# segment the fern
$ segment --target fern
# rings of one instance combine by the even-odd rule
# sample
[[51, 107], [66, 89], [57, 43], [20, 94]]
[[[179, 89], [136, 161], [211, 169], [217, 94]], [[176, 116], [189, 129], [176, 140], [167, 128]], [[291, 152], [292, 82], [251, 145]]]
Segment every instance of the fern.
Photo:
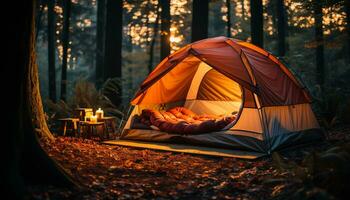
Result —
[[114, 116], [120, 119], [124, 116], [124, 113], [120, 111], [104, 93], [110, 94], [115, 89], [115, 82], [110, 80], [105, 83], [106, 88], [105, 86], [99, 92], [94, 85], [94, 84], [81, 80], [76, 83], [74, 90], [73, 96], [66, 102], [62, 101], [55, 103], [49, 100], [45, 101], [48, 109], [49, 117], [55, 119], [65, 117], [71, 117], [75, 115], [74, 111], [77, 108], [92, 108], [95, 110], [101, 108], [105, 111], [105, 115], [110, 116]]

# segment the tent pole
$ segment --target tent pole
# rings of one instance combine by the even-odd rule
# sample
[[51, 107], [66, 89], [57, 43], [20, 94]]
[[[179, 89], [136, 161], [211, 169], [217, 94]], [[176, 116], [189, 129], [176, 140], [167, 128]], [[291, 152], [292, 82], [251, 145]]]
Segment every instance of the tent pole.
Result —
[[[118, 128], [118, 136], [117, 137], [119, 138], [121, 134], [121, 130], [125, 115], [123, 115], [119, 123]], [[130, 112], [133, 106], [131, 105], [130, 104], [126, 115], [129, 119]]]

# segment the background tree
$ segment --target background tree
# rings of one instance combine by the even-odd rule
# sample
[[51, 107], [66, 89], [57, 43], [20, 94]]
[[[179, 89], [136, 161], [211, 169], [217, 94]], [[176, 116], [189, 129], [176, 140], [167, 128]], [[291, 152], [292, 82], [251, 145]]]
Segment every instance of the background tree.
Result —
[[170, 10], [170, 0], [159, 0], [160, 5], [161, 9], [161, 35], [160, 33], [161, 39], [161, 56], [160, 58], [161, 60], [168, 56], [170, 53]]
[[193, 42], [199, 40], [204, 39], [208, 37], [208, 15], [209, 9], [208, 11], [209, 4], [209, 0], [193, 0], [192, 11], [192, 26], [191, 31], [192, 29], [191, 40]]
[[56, 100], [56, 72], [55, 61], [56, 63], [55, 56], [55, 52], [56, 48], [55, 43], [56, 43], [55, 38], [55, 11], [54, 13], [55, 1], [53, 0], [49, 0], [48, 3], [48, 24], [47, 28], [48, 42], [48, 76], [49, 88], [48, 86], [49, 92], [49, 97], [54, 103]]
[[280, 56], [284, 56], [286, 51], [286, 31], [287, 27], [286, 24], [285, 15], [284, 0], [277, 0], [277, 22], [278, 41], [278, 55]]
[[347, 34], [347, 60], [349, 64], [350, 62], [350, 0], [343, 0], [345, 1], [345, 5], [343, 6], [345, 6], [346, 18], [347, 24], [346, 28]]
[[263, 42], [264, 44], [263, 37], [264, 37], [263, 30], [263, 7], [262, 0], [251, 0], [250, 3], [251, 7], [250, 11], [251, 15], [251, 35], [252, 43], [258, 46], [263, 48]]
[[66, 101], [67, 97], [66, 98], [67, 92], [67, 73], [68, 55], [69, 39], [70, 25], [71, 5], [71, 0], [67, 0], [65, 1], [64, 2], [64, 16], [63, 35], [62, 39], [63, 47], [62, 67], [61, 78], [61, 100]]
[[312, 2], [313, 12], [314, 10], [315, 28], [315, 33], [316, 53], [316, 65], [317, 79], [319, 86], [320, 84], [321, 89], [324, 89], [325, 72], [324, 59], [324, 48], [323, 27], [323, 23], [322, 2], [320, 2], [315, 0]]
[[245, 8], [244, 3], [245, 5], [245, 0], [239, 0], [241, 1], [242, 15], [243, 20], [246, 16], [245, 13]]
[[156, 41], [158, 31], [160, 15], [159, 12], [159, 3], [156, 7], [155, 12], [156, 10], [156, 20], [154, 24], [153, 30], [153, 34], [150, 45], [149, 56], [148, 66], [147, 69], [150, 74], [153, 68], [154, 54], [154, 48]]
[[[106, 0], [106, 21], [105, 28], [106, 26], [105, 33], [105, 51], [104, 60], [105, 58], [104, 67], [104, 80], [111, 78], [116, 78], [120, 80], [122, 77], [122, 38], [123, 16], [123, 0]], [[118, 95], [114, 95], [111, 100], [115, 105], [119, 105], [121, 102], [121, 93], [122, 95], [121, 84], [118, 92], [117, 90]]]
[[[35, 21], [36, 29], [36, 33], [35, 38], [39, 37], [38, 36], [39, 30], [40, 30], [42, 25], [43, 25], [42, 23], [42, 19], [44, 12], [44, 6], [41, 6], [46, 4], [42, 3], [42, 0], [38, 0], [38, 3], [36, 5], [36, 23]], [[47, 3], [46, 1], [45, 3]]]
[[5, 197], [9, 197], [13, 199], [22, 199], [24, 192], [24, 183], [31, 183], [72, 187], [73, 183], [63, 170], [51, 159], [50, 159], [38, 143], [38, 137], [50, 139], [52, 134], [48, 131], [44, 115], [39, 89], [38, 70], [36, 62], [35, 43], [35, 11], [35, 1], [26, 1], [19, 4], [15, 2], [12, 6], [16, 6], [16, 10], [20, 13], [7, 21], [16, 26], [10, 28], [8, 38], [11, 42], [12, 52], [7, 58], [11, 66], [6, 72], [11, 78], [12, 87], [10, 87], [11, 93], [11, 98], [7, 98], [6, 105], [14, 105], [5, 122], [8, 126], [5, 127], [4, 144], [1, 148], [4, 148], [5, 161], [1, 167], [1, 185], [6, 193], [1, 194]]
[[106, 17], [105, 14], [105, 0], [98, 0], [97, 3], [97, 23], [96, 44], [96, 73], [95, 78], [97, 87], [99, 88], [103, 83], [103, 79], [104, 75], [103, 71], [104, 67], [104, 54], [105, 36], [105, 32], [104, 30], [106, 29], [105, 24]]
[[231, 0], [226, 0], [227, 16], [227, 21], [226, 25], [227, 29], [227, 35], [226, 33], [227, 37], [229, 37], [230, 39], [231, 35]]

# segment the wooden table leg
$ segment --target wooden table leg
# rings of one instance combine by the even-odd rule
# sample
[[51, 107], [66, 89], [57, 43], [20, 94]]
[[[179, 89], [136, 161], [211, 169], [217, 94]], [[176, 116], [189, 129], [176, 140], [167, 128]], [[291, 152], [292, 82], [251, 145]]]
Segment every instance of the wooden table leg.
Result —
[[82, 132], [82, 137], [85, 139], [87, 139], [88, 129], [88, 127], [84, 125], [82, 125], [82, 130], [81, 134]]
[[104, 126], [103, 130], [104, 128], [103, 133], [105, 138], [108, 138], [109, 133], [108, 128], [108, 122], [106, 121], [105, 121]]
[[88, 138], [91, 139], [93, 135], [93, 126], [89, 126], [88, 130], [89, 128], [88, 134], [89, 132], [89, 134]]
[[63, 121], [63, 136], [67, 135], [66, 134], [67, 128], [67, 121]]
[[74, 136], [77, 137], [78, 133], [77, 121], [73, 121], [73, 126]]

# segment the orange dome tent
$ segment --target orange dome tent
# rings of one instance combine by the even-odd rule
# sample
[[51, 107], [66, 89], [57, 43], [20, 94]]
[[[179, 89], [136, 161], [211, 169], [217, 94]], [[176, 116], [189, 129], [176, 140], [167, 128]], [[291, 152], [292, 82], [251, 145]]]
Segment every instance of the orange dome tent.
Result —
[[[279, 60], [268, 52], [247, 42], [224, 37], [216, 37], [195, 42], [184, 47], [165, 58], [149, 75], [143, 82], [131, 103], [134, 107], [124, 128], [121, 139], [126, 139], [163, 142], [178, 142], [206, 146], [239, 149], [268, 153], [274, 150], [291, 145], [314, 141], [322, 137], [318, 124], [310, 105], [310, 97], [305, 88]], [[139, 129], [133, 128], [133, 117], [141, 114], [142, 110], [151, 108], [160, 110], [171, 108], [176, 106], [182, 106], [189, 109], [198, 114], [227, 115], [237, 112], [237, 118], [231, 126], [223, 130], [196, 135], [180, 135], [154, 130]]]

